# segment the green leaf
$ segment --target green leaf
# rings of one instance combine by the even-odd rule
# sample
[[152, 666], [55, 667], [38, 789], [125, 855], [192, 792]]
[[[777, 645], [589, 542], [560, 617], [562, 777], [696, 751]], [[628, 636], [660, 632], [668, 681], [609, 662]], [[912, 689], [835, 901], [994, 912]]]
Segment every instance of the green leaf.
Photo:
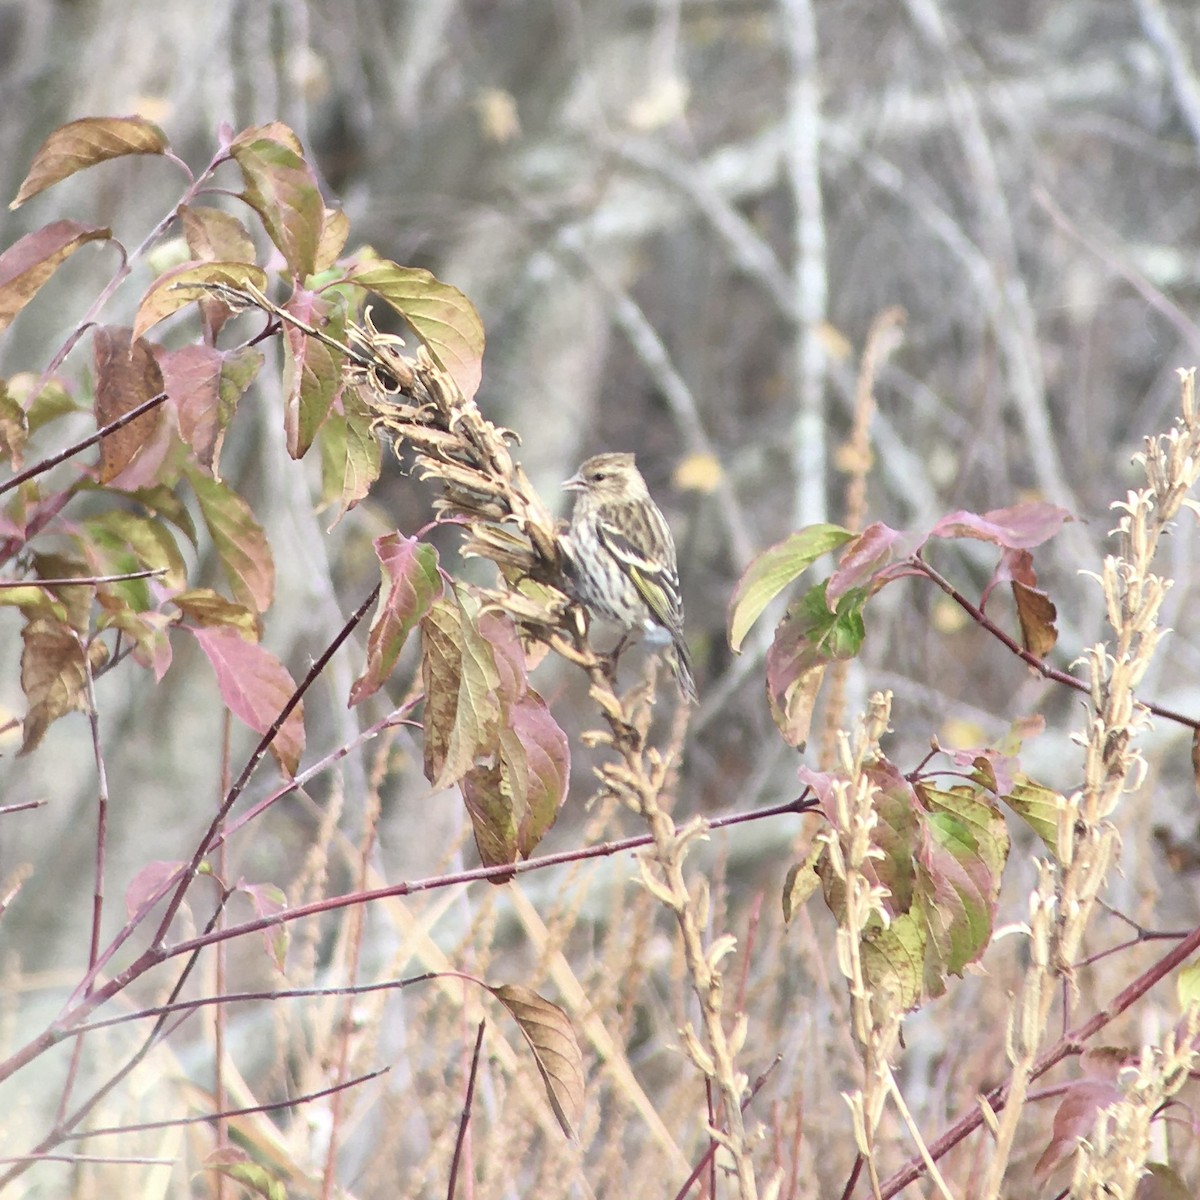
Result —
[[64, 124], [53, 131], [39, 149], [15, 199], [8, 206], [15, 209], [41, 191], [81, 170], [103, 161], [128, 155], [163, 154], [168, 146], [166, 137], [158, 127], [140, 116], [122, 118], [85, 118]]
[[824, 844], [820, 842], [815, 842], [806, 858], [800, 862], [792, 864], [787, 873], [781, 897], [785, 926], [789, 925], [796, 914], [821, 885], [821, 879], [816, 870], [816, 866], [826, 851]]
[[[161, 585], [171, 588], [182, 588], [186, 582], [186, 564], [169, 529], [157, 519], [121, 510], [114, 510], [85, 521], [83, 544], [94, 558], [99, 573], [115, 574], [143, 569], [162, 570]], [[137, 612], [151, 608], [148, 579], [103, 585], [111, 591], [120, 593]]]
[[481, 380], [484, 339], [483, 324], [475, 307], [461, 291], [439, 280], [426, 270], [401, 266], [382, 259], [355, 268], [348, 277], [350, 281], [378, 295], [400, 314], [420, 338], [441, 368], [450, 375], [466, 399], [473, 398]]
[[735, 652], [740, 652], [745, 637], [770, 602], [797, 578], [819, 557], [843, 545], [854, 537], [851, 532], [835, 525], [823, 524], [807, 527], [760, 554], [751, 564], [739, 581], [729, 606], [728, 620], [730, 645]]
[[245, 1151], [233, 1146], [222, 1146], [210, 1153], [202, 1166], [204, 1170], [222, 1175], [236, 1182], [253, 1195], [268, 1200], [288, 1200], [288, 1191], [285, 1181], [267, 1167], [253, 1160]]
[[247, 503], [225, 484], [210, 478], [197, 468], [189, 467], [186, 473], [198, 500], [203, 518], [234, 596], [239, 602], [260, 613], [268, 608], [273, 597], [275, 573], [269, 546], [262, 528], [255, 520]]
[[1057, 858], [1058, 850], [1058, 819], [1065, 802], [1063, 794], [1037, 783], [1025, 775], [1016, 775], [1011, 791], [1001, 796], [1001, 800], [1037, 834], [1051, 854]]
[[456, 596], [436, 600], [421, 621], [423, 645], [422, 674], [425, 687], [425, 774], [437, 791], [461, 780], [474, 765], [478, 753], [494, 754], [501, 708], [496, 693], [500, 679], [492, 647], [480, 634], [474, 620]]
[[895, 919], [887, 927], [870, 930], [863, 936], [861, 950], [865, 980], [873, 995], [873, 1003], [883, 1012], [911, 1010], [919, 1004], [922, 994], [923, 967], [926, 945], [926, 932], [916, 913], [906, 913]]
[[1189, 1009], [1200, 1004], [1200, 963], [1192, 963], [1179, 971], [1176, 977], [1176, 993], [1180, 1009], [1185, 1012]]
[[791, 606], [777, 630], [767, 656], [767, 688], [772, 714], [788, 744], [800, 746], [806, 742], [817, 694], [825, 668], [830, 662], [848, 659], [857, 655], [866, 636], [862, 610], [867, 598], [866, 590], [855, 589], [839, 598], [835, 612], [830, 612], [826, 599], [827, 581], [821, 581]]
[[380, 442], [374, 431], [372, 414], [355, 390], [347, 389], [342, 392], [340, 404], [342, 412], [332, 411], [321, 428], [319, 437], [322, 471], [322, 509], [337, 503], [340, 507], [333, 525], [368, 495], [371, 487], [380, 474], [382, 462]]
[[0, 379], [0, 458], [7, 462], [13, 471], [19, 471], [23, 465], [23, 453], [29, 434], [28, 422], [25, 410], [10, 391], [6, 382]]

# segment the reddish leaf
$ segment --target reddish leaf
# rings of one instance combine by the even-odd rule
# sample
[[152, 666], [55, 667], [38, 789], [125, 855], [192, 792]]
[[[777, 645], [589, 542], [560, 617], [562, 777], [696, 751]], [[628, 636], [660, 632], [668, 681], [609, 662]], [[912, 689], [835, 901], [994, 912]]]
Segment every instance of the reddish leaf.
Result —
[[1041, 502], [1028, 502], [982, 514], [960, 511], [946, 516], [939, 520], [930, 532], [929, 537], [948, 538], [965, 537], [988, 541], [1009, 549], [1030, 549], [1043, 543], [1058, 533], [1064, 523], [1072, 518], [1066, 510]]
[[131, 920], [141, 912], [147, 910], [164, 897], [172, 884], [178, 880], [186, 864], [181, 861], [154, 861], [147, 864], [136, 873], [125, 891], [125, 905], [127, 916]]
[[249, 386], [263, 363], [263, 355], [252, 347], [242, 347], [226, 353], [201, 344], [192, 344], [173, 351], [159, 350], [158, 358], [166, 389], [176, 410], [181, 434], [193, 450], [198, 461], [215, 477], [219, 478], [219, 456], [226, 429], [235, 412], [238, 400]]
[[65, 260], [87, 242], [111, 238], [110, 229], [85, 225], [71, 220], [59, 220], [21, 238], [0, 255], [0, 331], [5, 329]]
[[[886, 889], [885, 907], [892, 920], [888, 930], [869, 930], [863, 935], [864, 951], [870, 941], [879, 986], [893, 987], [909, 1007], [923, 997], [943, 994], [946, 974], [960, 974], [968, 964], [978, 961], [989, 944], [997, 907], [1002, 871], [1010, 848], [1003, 816], [978, 788], [965, 786], [946, 791], [907, 781], [891, 763], [881, 759], [867, 769], [868, 778], [879, 788], [874, 804], [878, 820], [870, 839], [882, 855], [869, 860], [864, 869], [868, 879]], [[801, 781], [812, 788], [830, 820], [836, 822], [835, 775], [801, 769]], [[825, 858], [817, 864], [827, 905], [840, 920], [845, 915], [845, 898], [840, 882]], [[888, 969], [897, 972], [888, 983]]]
[[[93, 338], [96, 385], [95, 411], [98, 426], [106, 425], [164, 391], [163, 377], [149, 345], [142, 339], [131, 342], [130, 329], [121, 327], [96, 327]], [[155, 457], [148, 449], [156, 445], [163, 423], [163, 412], [160, 406], [106, 436], [100, 444], [100, 483], [137, 488], [151, 483], [161, 464], [161, 452]], [[144, 464], [145, 470], [127, 471], [133, 461], [143, 456], [158, 459]]]
[[[342, 357], [323, 342], [306, 334], [291, 323], [285, 323], [285, 344], [288, 352], [285, 363], [285, 425], [287, 448], [292, 458], [299, 459], [306, 454], [329, 411], [340, 383]], [[338, 336], [340, 321], [332, 325], [328, 319], [330, 304], [309, 290], [297, 289], [284, 308], [303, 323], [316, 328], [327, 328], [331, 336]]]
[[463, 793], [482, 860], [487, 865], [498, 865], [529, 856], [555, 820], [566, 793], [570, 769], [569, 742], [539, 695], [529, 688], [524, 651], [513, 620], [490, 611], [478, 620], [479, 632], [491, 648], [499, 680], [496, 695], [500, 708], [496, 751], [485, 764], [478, 764], [463, 777]]
[[241, 169], [246, 187], [241, 197], [259, 213], [269, 237], [283, 255], [292, 274], [301, 281], [314, 272], [324, 219], [324, 206], [312, 170], [304, 159], [294, 134], [282, 125], [247, 130], [236, 138], [229, 149]]
[[832, 605], [843, 595], [856, 588], [865, 588], [870, 594], [895, 577], [895, 568], [887, 569], [897, 559], [905, 559], [917, 549], [922, 539], [913, 534], [893, 529], [876, 521], [846, 546], [839, 558], [838, 566], [829, 580], [826, 594], [828, 603]]
[[100, 162], [127, 155], [162, 154], [167, 148], [167, 140], [160, 129], [140, 116], [123, 118], [87, 118], [70, 122], [54, 130], [39, 149], [10, 209], [14, 209], [49, 186], [83, 169]]
[[22, 631], [21, 686], [29, 704], [23, 727], [23, 740], [19, 754], [24, 755], [35, 749], [51, 724], [66, 713], [86, 708], [86, 668], [82, 646], [75, 632], [62, 622], [41, 615], [29, 619]]
[[388, 678], [409, 635], [434, 602], [441, 597], [443, 586], [435, 547], [395, 533], [377, 538], [373, 544], [381, 566], [382, 590], [376, 614], [368, 636], [367, 663], [364, 671], [351, 688], [349, 702], [352, 707], [376, 692]]
[[452, 378], [466, 399], [473, 398], [481, 380], [484, 333], [482, 322], [473, 304], [457, 289], [442, 282], [424, 269], [402, 267], [387, 260], [376, 260], [353, 269], [348, 279], [379, 296], [398, 312], [412, 328], [439, 364]]
[[[260, 918], [276, 916], [288, 910], [286, 894], [277, 885], [269, 883], [251, 884], [239, 880], [237, 890], [248, 896], [253, 904], [256, 917]], [[285, 968], [286, 955], [290, 939], [289, 925], [283, 922], [265, 927], [262, 932], [267, 952], [278, 971], [283, 972]]]
[[[215, 627], [189, 627], [212, 664], [223, 700], [232, 713], [258, 734], [266, 734], [296, 690], [295, 681], [275, 656], [259, 645], [248, 642], [232, 629]], [[303, 704], [301, 702], [288, 716], [271, 745], [271, 750], [288, 776], [295, 775], [304, 746]]]
[[198, 500], [202, 515], [235, 598], [256, 612], [264, 612], [272, 602], [274, 584], [274, 567], [267, 539], [244, 500], [223, 483], [208, 477], [197, 469], [188, 469], [187, 475]]
[[212, 286], [218, 284], [240, 289], [249, 284], [261, 291], [267, 287], [267, 275], [259, 266], [236, 261], [219, 262], [190, 262], [171, 269], [157, 278], [142, 298], [134, 323], [134, 337], [141, 337], [156, 324], [193, 301], [213, 298]]
[[1080, 1140], [1091, 1134], [1098, 1112], [1122, 1099], [1122, 1092], [1112, 1082], [1085, 1078], [1073, 1082], [1063, 1095], [1053, 1120], [1051, 1138], [1034, 1169], [1034, 1180], [1044, 1181], [1054, 1168], [1074, 1153]]
[[570, 750], [567, 736], [554, 719], [543, 699], [531, 689], [507, 714], [507, 725], [501, 728], [501, 759], [509, 777], [513, 799], [518, 811], [518, 853], [527, 859], [553, 824], [566, 797], [570, 773]]

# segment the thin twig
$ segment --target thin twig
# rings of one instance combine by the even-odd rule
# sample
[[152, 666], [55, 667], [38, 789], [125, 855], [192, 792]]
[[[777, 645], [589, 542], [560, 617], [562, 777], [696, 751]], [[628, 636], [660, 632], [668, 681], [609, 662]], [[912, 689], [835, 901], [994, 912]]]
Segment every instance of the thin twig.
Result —
[[99, 429], [94, 433], [64, 449], [39, 461], [0, 484], [0, 496], [56, 466], [86, 449], [165, 402], [168, 398], [166, 392], [162, 392], [143, 402]]
[[486, 1020], [480, 1020], [472, 1054], [466, 1093], [460, 1118], [452, 1160], [447, 1191], [447, 1200], [454, 1200], [458, 1172], [468, 1129], [483, 1038], [486, 1025]]

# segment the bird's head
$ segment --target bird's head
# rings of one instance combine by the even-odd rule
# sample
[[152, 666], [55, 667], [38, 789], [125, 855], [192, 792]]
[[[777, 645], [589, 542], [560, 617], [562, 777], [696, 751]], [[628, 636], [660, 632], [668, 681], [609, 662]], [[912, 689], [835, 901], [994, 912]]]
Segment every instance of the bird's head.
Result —
[[626, 500], [645, 496], [647, 492], [645, 483], [635, 463], [635, 456], [631, 453], [605, 453], [588, 458], [579, 468], [577, 472], [562, 485], [565, 490], [586, 493], [594, 497]]

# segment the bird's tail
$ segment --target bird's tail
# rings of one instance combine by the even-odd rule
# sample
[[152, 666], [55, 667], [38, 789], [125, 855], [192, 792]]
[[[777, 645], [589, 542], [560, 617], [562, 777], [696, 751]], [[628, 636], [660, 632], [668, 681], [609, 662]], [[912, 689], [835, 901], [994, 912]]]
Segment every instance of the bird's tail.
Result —
[[665, 656], [675, 675], [684, 699], [691, 704], [696, 704], [698, 700], [691, 657], [686, 643], [682, 637], [675, 637], [671, 647]]

